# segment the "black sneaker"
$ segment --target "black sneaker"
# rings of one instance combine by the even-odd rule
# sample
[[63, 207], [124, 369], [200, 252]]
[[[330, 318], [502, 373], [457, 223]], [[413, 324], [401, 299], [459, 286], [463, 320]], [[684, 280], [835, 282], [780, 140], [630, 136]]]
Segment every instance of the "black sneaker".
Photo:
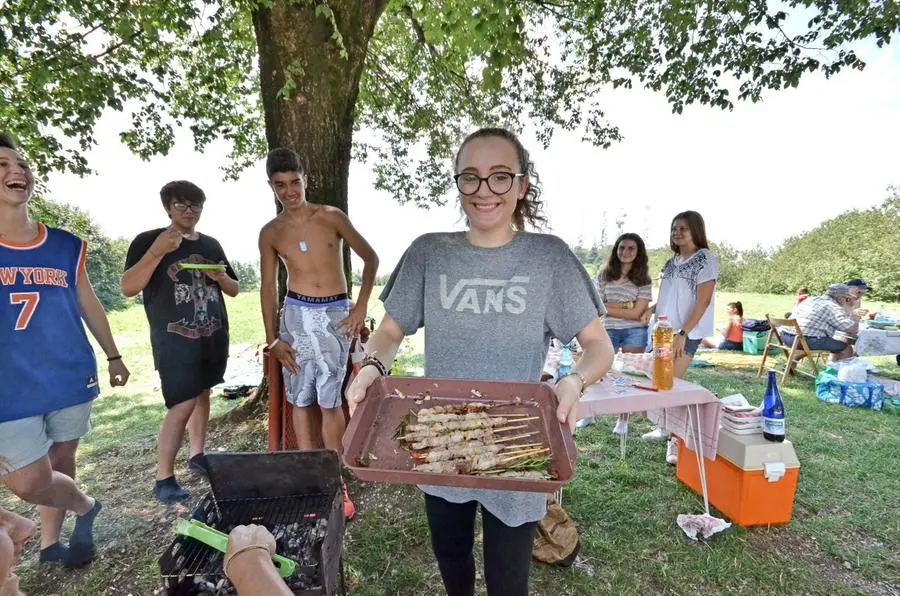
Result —
[[207, 475], [207, 470], [205, 458], [205, 454], [201, 452], [197, 454], [190, 458], [187, 465], [188, 469], [205, 476]]
[[69, 548], [60, 542], [57, 542], [52, 545], [40, 551], [39, 560], [40, 563], [59, 564], [65, 564], [69, 557]]
[[190, 498], [190, 494], [180, 486], [174, 476], [161, 480], [156, 480], [154, 488], [154, 495], [160, 501], [166, 504], [172, 504], [183, 501]]

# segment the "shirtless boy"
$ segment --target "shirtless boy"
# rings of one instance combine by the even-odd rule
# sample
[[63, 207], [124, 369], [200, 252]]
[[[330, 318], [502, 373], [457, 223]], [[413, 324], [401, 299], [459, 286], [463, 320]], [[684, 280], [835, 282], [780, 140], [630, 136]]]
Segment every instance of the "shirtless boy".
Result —
[[[287, 398], [293, 406], [294, 431], [301, 449], [312, 449], [316, 420], [309, 408], [317, 398], [322, 413], [321, 433], [325, 447], [341, 452], [345, 421], [342, 409], [341, 388], [345, 375], [351, 339], [363, 329], [369, 299], [378, 266], [378, 256], [339, 208], [309, 203], [306, 199], [307, 176], [298, 156], [293, 150], [278, 148], [269, 153], [266, 165], [269, 184], [283, 208], [282, 212], [262, 228], [259, 239], [261, 279], [261, 303], [268, 350], [282, 364]], [[342, 241], [346, 241], [350, 247], [364, 262], [362, 285], [354, 307], [349, 306], [346, 280], [344, 275]], [[276, 282], [278, 257], [284, 262], [288, 273], [288, 287], [279, 328]], [[350, 519], [356, 511], [343, 484], [345, 516]]]

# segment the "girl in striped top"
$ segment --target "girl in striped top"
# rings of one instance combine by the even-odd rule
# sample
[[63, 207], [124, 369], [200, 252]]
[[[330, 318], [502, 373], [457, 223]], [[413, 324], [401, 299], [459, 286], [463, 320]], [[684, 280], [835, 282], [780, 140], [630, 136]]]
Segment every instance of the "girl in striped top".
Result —
[[648, 257], [643, 240], [637, 234], [625, 233], [616, 240], [606, 266], [599, 274], [597, 280], [597, 289], [609, 313], [603, 318], [604, 325], [611, 340], [615, 351], [638, 353], [644, 352], [647, 342], [648, 324], [640, 321], [652, 298], [651, 280], [648, 273]]

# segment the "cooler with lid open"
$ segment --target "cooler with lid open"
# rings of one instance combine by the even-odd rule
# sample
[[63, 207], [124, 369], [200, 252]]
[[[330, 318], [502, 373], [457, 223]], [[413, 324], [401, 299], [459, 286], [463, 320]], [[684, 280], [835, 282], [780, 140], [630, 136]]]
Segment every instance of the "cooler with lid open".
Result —
[[[714, 461], [703, 458], [706, 469], [709, 502], [732, 521], [744, 527], [757, 525], [786, 524], [791, 518], [800, 465], [791, 442], [786, 440], [780, 443], [768, 441], [760, 433], [746, 434], [735, 434], [724, 428], [719, 433], [717, 456]], [[679, 437], [677, 471], [677, 478], [699, 494], [701, 487], [696, 455]]]

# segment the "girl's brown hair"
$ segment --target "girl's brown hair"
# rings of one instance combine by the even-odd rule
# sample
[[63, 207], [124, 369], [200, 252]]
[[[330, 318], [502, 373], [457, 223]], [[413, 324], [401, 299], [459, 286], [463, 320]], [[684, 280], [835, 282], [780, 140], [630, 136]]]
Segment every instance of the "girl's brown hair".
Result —
[[652, 283], [648, 270], [649, 268], [647, 252], [643, 240], [639, 235], [632, 233], [624, 233], [615, 242], [613, 246], [605, 268], [601, 275], [601, 280], [608, 282], [612, 282], [618, 280], [621, 276], [622, 264], [618, 256], [617, 251], [620, 244], [624, 240], [631, 240], [635, 242], [637, 246], [637, 254], [628, 274], [628, 279], [637, 286], [644, 286]]
[[726, 305], [734, 308], [736, 313], [741, 317], [743, 317], [743, 309], [742, 304], [740, 301], [732, 302], [731, 302]]
[[683, 220], [687, 225], [690, 230], [693, 243], [699, 249], [707, 249], [709, 248], [705, 230], [705, 224], [701, 215], [695, 211], [685, 211], [678, 214], [674, 217], [670, 226], [670, 247], [674, 253], [679, 254], [679, 250], [671, 238], [671, 228], [677, 220]]
[[538, 230], [546, 228], [548, 222], [546, 217], [543, 213], [543, 203], [540, 199], [542, 192], [539, 183], [539, 178], [529, 154], [515, 134], [507, 129], [499, 128], [482, 128], [468, 135], [461, 144], [454, 160], [454, 168], [458, 170], [460, 157], [463, 149], [470, 141], [480, 138], [497, 137], [505, 140], [512, 144], [516, 151], [519, 163], [519, 171], [527, 175], [529, 179], [529, 184], [523, 199], [517, 201], [513, 216], [513, 222], [516, 230], [524, 230], [526, 222]]

